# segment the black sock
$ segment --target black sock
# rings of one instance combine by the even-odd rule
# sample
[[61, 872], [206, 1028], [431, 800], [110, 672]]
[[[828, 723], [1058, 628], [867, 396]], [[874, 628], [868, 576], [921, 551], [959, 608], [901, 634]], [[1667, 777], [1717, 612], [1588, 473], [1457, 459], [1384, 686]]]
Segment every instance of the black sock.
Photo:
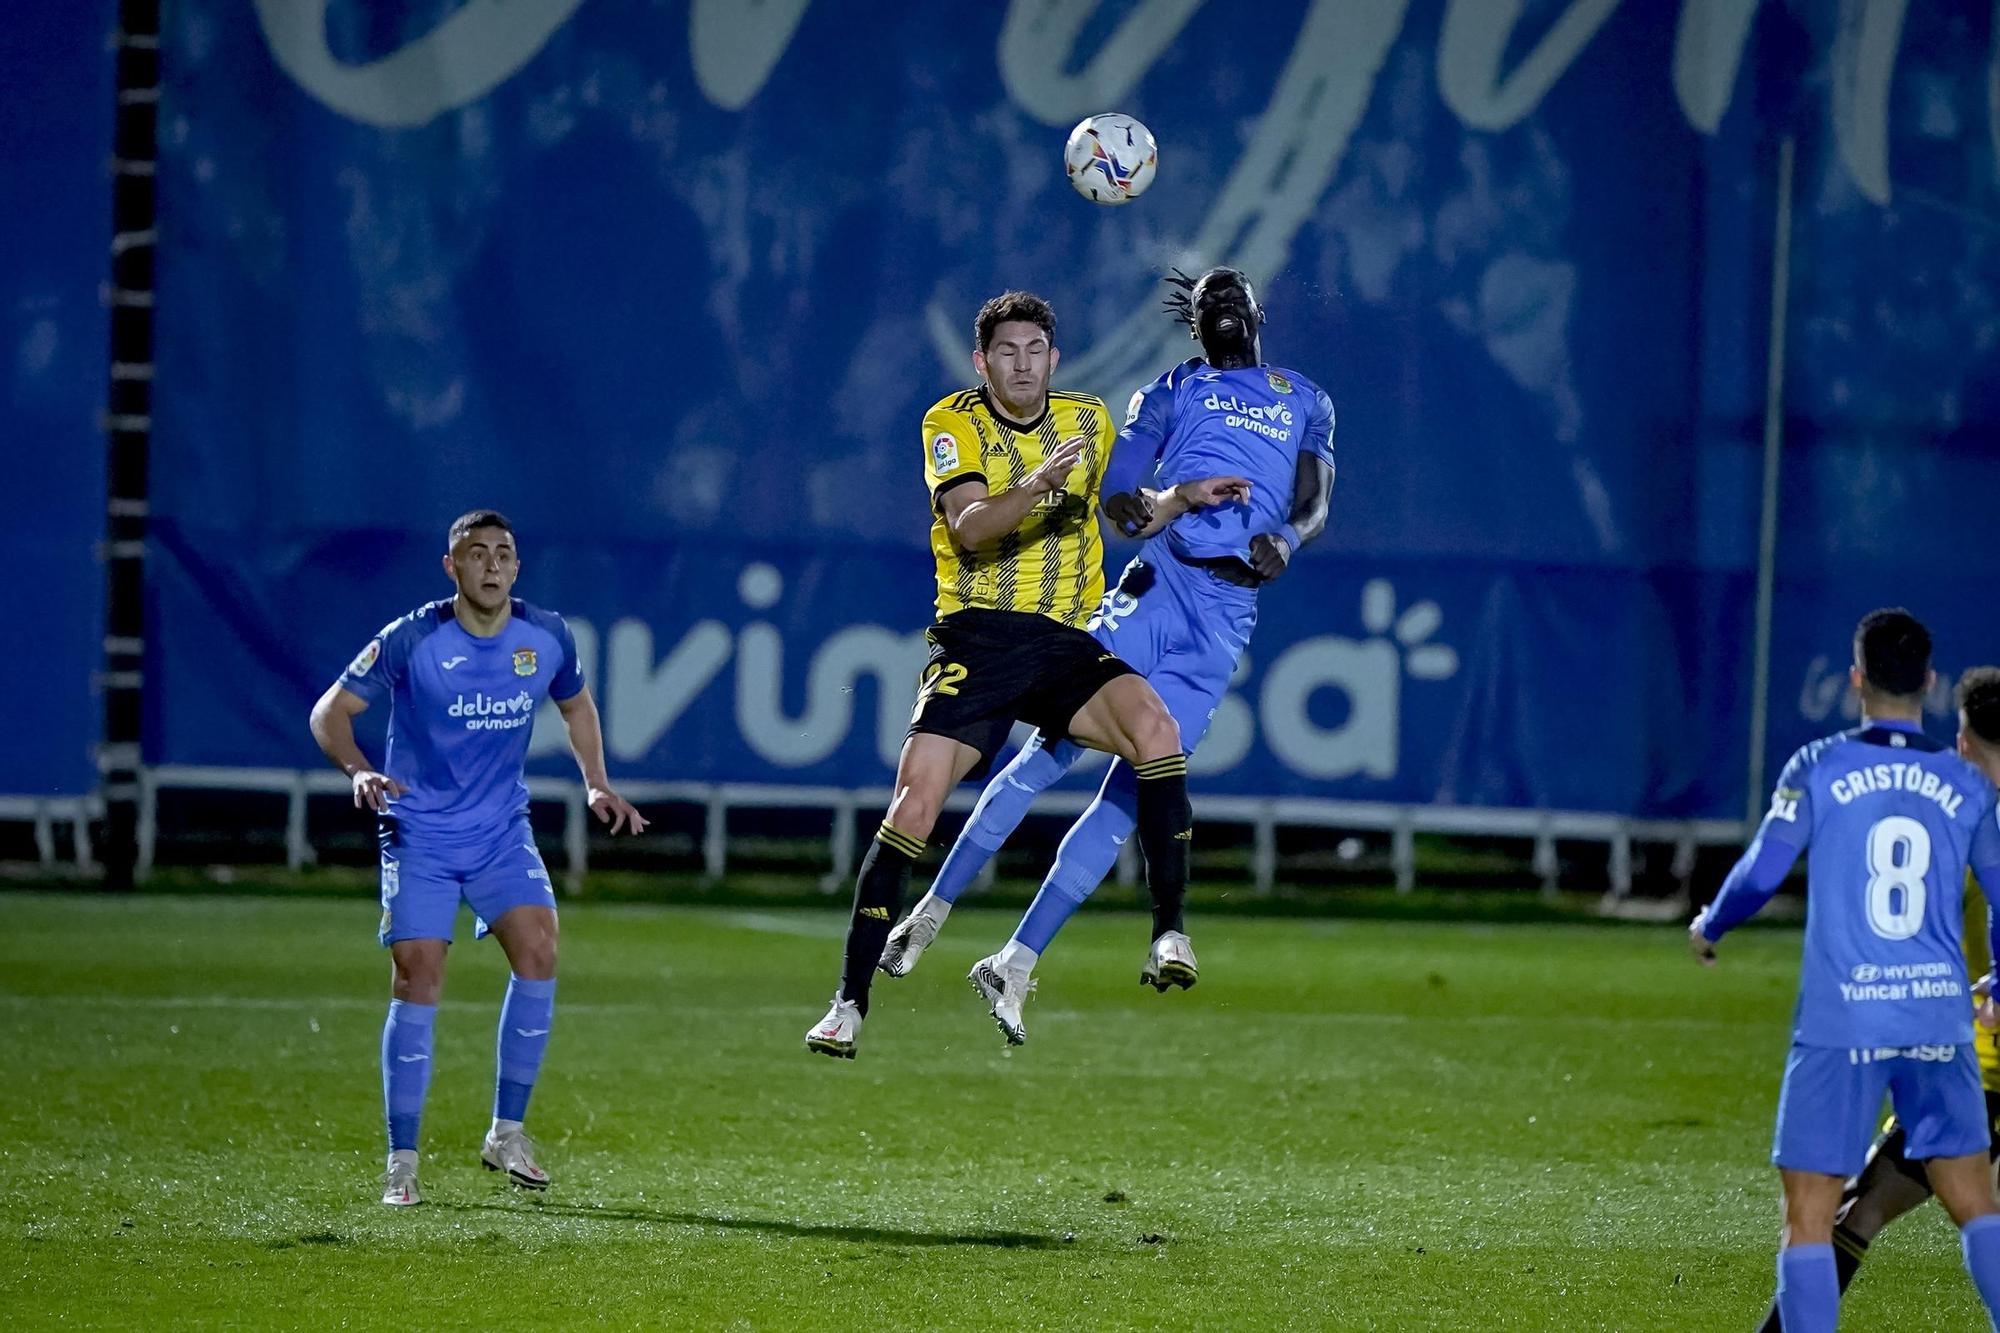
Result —
[[1152, 902], [1153, 925], [1152, 938], [1157, 939], [1165, 932], [1183, 930], [1183, 907], [1189, 875], [1193, 818], [1187, 790], [1187, 757], [1178, 754], [1135, 765], [1137, 776], [1137, 833], [1146, 864], [1148, 889]]
[[1843, 1223], [1835, 1226], [1833, 1233], [1834, 1254], [1839, 1290], [1844, 1293], [1852, 1281], [1868, 1250], [1869, 1242], [1847, 1228]]
[[865, 1017], [868, 1010], [870, 986], [901, 905], [913, 865], [924, 849], [924, 842], [883, 823], [863, 859], [857, 879], [855, 899], [846, 942], [840, 997], [855, 1003]]
[[[1835, 1226], [1833, 1234], [1833, 1247], [1839, 1290], [1844, 1294], [1851, 1283], [1869, 1247], [1869, 1242], [1850, 1230], [1843, 1224]], [[1758, 1333], [1782, 1333], [1783, 1325], [1774, 1299], [1765, 1319], [1758, 1329]]]

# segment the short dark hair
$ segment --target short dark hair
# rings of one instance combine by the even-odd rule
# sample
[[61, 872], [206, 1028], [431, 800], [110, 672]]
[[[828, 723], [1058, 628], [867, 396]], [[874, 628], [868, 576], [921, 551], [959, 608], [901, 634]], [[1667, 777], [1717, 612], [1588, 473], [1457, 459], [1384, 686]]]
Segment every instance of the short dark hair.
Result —
[[998, 325], [1005, 322], [1028, 322], [1039, 325], [1053, 346], [1056, 327], [1056, 316], [1049, 302], [1030, 292], [1014, 290], [1003, 293], [986, 301], [980, 308], [975, 321], [975, 347], [982, 352], [986, 350]]
[[1955, 695], [1958, 708], [1964, 713], [1967, 725], [1980, 740], [1990, 744], [2000, 745], [2000, 667], [1980, 666], [1967, 670], [1958, 682]]
[[454, 520], [448, 531], [447, 550], [453, 548], [477, 529], [493, 527], [512, 534], [514, 530], [510, 522], [503, 514], [491, 509], [478, 509], [466, 513]]
[[1867, 685], [1883, 694], [1900, 697], [1918, 695], [1925, 691], [1931, 662], [1932, 640], [1928, 629], [1908, 611], [1901, 608], [1886, 608], [1872, 611], [1861, 620], [1855, 632], [1855, 655]]

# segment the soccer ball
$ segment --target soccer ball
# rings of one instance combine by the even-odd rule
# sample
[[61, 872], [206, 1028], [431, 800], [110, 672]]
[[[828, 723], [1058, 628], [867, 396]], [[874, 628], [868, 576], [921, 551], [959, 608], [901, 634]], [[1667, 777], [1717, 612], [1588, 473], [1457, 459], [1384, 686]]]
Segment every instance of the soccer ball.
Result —
[[1152, 182], [1158, 157], [1153, 135], [1141, 122], [1125, 114], [1107, 113], [1087, 117], [1070, 132], [1065, 148], [1065, 166], [1070, 183], [1080, 194], [1098, 204], [1114, 206], [1126, 204], [1144, 192]]

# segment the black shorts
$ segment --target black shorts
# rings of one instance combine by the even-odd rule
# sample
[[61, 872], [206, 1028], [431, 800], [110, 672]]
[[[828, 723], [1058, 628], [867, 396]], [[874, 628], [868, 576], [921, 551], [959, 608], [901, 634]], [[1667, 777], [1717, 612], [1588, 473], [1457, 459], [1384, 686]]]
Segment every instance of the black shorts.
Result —
[[983, 777], [1018, 720], [1040, 729], [1051, 742], [1066, 738], [1072, 718], [1107, 682], [1135, 671], [1086, 632], [1063, 625], [1041, 614], [971, 608], [950, 614], [925, 631], [931, 649], [910, 731], [949, 737], [977, 750], [981, 758], [967, 778]]

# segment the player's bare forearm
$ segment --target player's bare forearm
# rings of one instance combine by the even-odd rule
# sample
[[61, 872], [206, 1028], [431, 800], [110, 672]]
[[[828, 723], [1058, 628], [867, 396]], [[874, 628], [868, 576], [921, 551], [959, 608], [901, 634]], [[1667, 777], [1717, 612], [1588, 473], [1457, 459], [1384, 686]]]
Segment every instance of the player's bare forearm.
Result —
[[1298, 459], [1295, 476], [1294, 497], [1287, 523], [1297, 535], [1299, 546], [1318, 537], [1325, 529], [1330, 509], [1330, 501], [1335, 479], [1335, 467], [1331, 462], [1315, 454], [1302, 454]]
[[974, 551], [990, 545], [1019, 528], [1040, 501], [1064, 486], [1090, 442], [1086, 436], [1073, 435], [1060, 442], [1033, 471], [1017, 485], [995, 494], [988, 491], [983, 481], [968, 481], [947, 491], [941, 499], [943, 517], [954, 542], [964, 551]]
[[974, 551], [993, 545], [1020, 527], [1047, 491], [1038, 492], [1025, 485], [972, 500], [957, 512], [956, 518], [947, 513], [947, 525], [961, 550]]
[[1292, 504], [1285, 526], [1275, 533], [1260, 533], [1251, 540], [1250, 563], [1254, 572], [1266, 582], [1284, 573], [1296, 551], [1323, 531], [1327, 521], [1334, 478], [1334, 467], [1330, 461], [1315, 453], [1302, 453], [1297, 460]]
[[610, 786], [605, 761], [600, 715], [589, 690], [585, 688], [568, 699], [557, 701], [557, 708], [563, 718], [572, 751], [587, 786], [602, 789]]
[[625, 830], [635, 834], [642, 833], [649, 823], [633, 805], [612, 788], [606, 769], [600, 719], [594, 700], [587, 687], [567, 699], [557, 701], [557, 707], [564, 720], [572, 750], [585, 781], [588, 807], [613, 835]]
[[333, 686], [315, 703], [310, 716], [310, 729], [323, 754], [349, 778], [369, 768], [369, 763], [354, 737], [352, 718], [359, 709], [343, 702], [343, 693], [338, 686]]

